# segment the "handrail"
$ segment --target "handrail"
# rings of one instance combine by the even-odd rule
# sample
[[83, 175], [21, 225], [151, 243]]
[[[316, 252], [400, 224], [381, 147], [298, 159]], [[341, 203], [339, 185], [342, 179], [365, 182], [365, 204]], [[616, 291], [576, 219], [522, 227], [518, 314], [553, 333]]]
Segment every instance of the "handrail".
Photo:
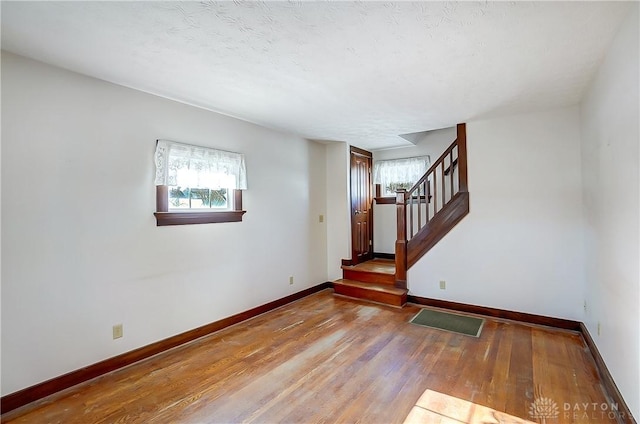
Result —
[[[406, 193], [410, 193], [414, 191], [419, 185], [425, 181], [429, 174], [431, 174], [444, 159], [457, 145], [458, 139], [456, 138], [452, 143], [444, 152], [428, 169], [425, 173]], [[463, 125], [465, 124], [460, 124]]]
[[[429, 168], [425, 173], [408, 191], [398, 190], [396, 197], [397, 221], [396, 260], [396, 287], [406, 288], [406, 271], [424, 252], [407, 251], [414, 248], [429, 249], [453, 227], [468, 211], [467, 157], [466, 142], [466, 124], [458, 124], [456, 138]], [[445, 218], [440, 212], [446, 209], [450, 211]], [[439, 234], [428, 233], [431, 229]], [[424, 243], [424, 239], [428, 239], [428, 243]], [[415, 237], [416, 243], [411, 242]]]

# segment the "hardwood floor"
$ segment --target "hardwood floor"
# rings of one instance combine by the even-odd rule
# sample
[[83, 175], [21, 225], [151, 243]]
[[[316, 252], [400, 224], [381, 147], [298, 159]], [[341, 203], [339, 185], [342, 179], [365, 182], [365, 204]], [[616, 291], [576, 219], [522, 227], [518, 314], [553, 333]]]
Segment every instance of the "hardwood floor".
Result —
[[[574, 405], [607, 403], [592, 357], [578, 333], [487, 318], [480, 338], [476, 338], [413, 325], [408, 322], [420, 309], [413, 305], [398, 309], [333, 296], [332, 290], [326, 290], [286, 306], [76, 387], [3, 416], [3, 423], [146, 423], [325, 422], [403, 423], [424, 393], [436, 394], [438, 399], [450, 399], [452, 403], [473, 404], [536, 422], [529, 414], [532, 401], [545, 398], [557, 404], [559, 416], [550, 423], [601, 423], [616, 422], [599, 409], [574, 410]], [[438, 411], [438, 422], [472, 422], [447, 418]]]

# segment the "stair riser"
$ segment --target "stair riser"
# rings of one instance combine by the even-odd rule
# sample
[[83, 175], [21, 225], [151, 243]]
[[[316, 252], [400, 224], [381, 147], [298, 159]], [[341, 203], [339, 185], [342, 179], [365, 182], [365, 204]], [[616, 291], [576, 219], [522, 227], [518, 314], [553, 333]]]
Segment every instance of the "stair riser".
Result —
[[391, 274], [386, 274], [370, 272], [357, 271], [353, 270], [343, 269], [343, 278], [353, 280], [374, 283], [386, 284], [395, 285], [395, 275]]
[[342, 285], [338, 284], [334, 284], [334, 291], [338, 294], [355, 298], [367, 300], [397, 307], [401, 307], [406, 304], [407, 298], [406, 294], [402, 295], [397, 295], [375, 291], [370, 291], [362, 288]]

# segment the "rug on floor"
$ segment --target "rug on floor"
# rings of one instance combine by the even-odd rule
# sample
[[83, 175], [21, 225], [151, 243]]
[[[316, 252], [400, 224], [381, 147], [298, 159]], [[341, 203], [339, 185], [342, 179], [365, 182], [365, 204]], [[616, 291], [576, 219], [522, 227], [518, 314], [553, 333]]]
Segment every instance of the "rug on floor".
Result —
[[428, 309], [423, 309], [409, 322], [426, 327], [444, 330], [467, 335], [475, 337], [479, 337], [484, 323], [484, 319], [468, 316], [445, 312]]

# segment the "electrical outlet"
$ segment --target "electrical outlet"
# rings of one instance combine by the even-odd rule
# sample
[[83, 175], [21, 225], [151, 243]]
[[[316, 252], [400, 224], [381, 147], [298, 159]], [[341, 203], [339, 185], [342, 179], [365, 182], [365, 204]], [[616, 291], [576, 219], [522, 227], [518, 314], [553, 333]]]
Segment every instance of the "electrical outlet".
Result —
[[442, 280], [439, 282], [439, 286], [441, 290], [446, 290], [446, 281]]
[[294, 278], [295, 277], [291, 276], [289, 278], [289, 284], [292, 285], [294, 284]]
[[324, 215], [320, 214], [322, 215], [319, 215], [319, 222], [322, 223], [324, 222]]
[[600, 336], [601, 334], [601, 324], [599, 321], [597, 324], [597, 335]]
[[113, 332], [113, 338], [114, 340], [123, 337], [123, 325], [121, 324], [116, 324], [118, 325], [114, 325], [112, 330]]

